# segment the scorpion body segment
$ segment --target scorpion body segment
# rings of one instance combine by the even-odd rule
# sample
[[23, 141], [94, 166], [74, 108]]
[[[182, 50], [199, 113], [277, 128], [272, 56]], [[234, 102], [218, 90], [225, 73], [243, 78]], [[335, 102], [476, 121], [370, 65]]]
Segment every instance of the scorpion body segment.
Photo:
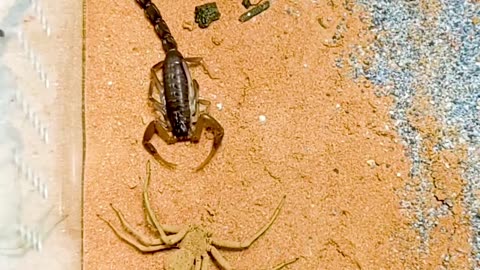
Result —
[[[201, 170], [213, 158], [223, 139], [224, 131], [221, 125], [207, 113], [211, 102], [199, 98], [199, 86], [196, 80], [192, 79], [189, 69], [189, 65], [201, 65], [205, 68], [202, 58], [196, 57], [184, 58], [180, 52], [168, 26], [162, 17], [157, 7], [149, 0], [135, 0], [144, 9], [145, 15], [153, 26], [156, 33], [161, 40], [163, 49], [165, 53], [165, 59], [151, 68], [151, 81], [149, 89], [149, 99], [155, 108], [164, 118], [153, 120], [146, 128], [142, 142], [145, 148], [158, 162], [172, 168], [176, 165], [163, 159], [150, 141], [156, 133], [167, 144], [188, 141], [195, 143], [199, 142], [203, 130], [208, 129], [214, 133], [213, 146], [208, 156], [195, 170]], [[155, 93], [160, 98], [154, 98]]]
[[195, 112], [196, 106], [191, 79], [188, 70], [184, 68], [185, 65], [184, 60], [180, 53], [176, 50], [167, 51], [167, 55], [163, 67], [163, 81], [166, 87], [164, 91], [166, 111], [168, 120], [172, 125], [172, 134], [179, 139], [179, 141], [189, 140], [191, 135], [192, 126], [192, 112]]

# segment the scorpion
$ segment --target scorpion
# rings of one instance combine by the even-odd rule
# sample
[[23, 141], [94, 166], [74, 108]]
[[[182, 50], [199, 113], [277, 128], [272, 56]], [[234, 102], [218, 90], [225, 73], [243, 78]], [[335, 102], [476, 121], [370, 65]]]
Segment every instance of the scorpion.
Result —
[[[119, 238], [138, 250], [143, 253], [152, 253], [164, 250], [177, 248], [177, 250], [164, 259], [164, 270], [208, 270], [211, 256], [220, 267], [225, 270], [230, 270], [234, 269], [218, 250], [222, 248], [233, 250], [243, 250], [248, 248], [261, 236], [269, 229], [276, 219], [285, 201], [286, 196], [283, 196], [268, 223], [246, 241], [237, 242], [239, 241], [224, 240], [213, 237], [213, 234], [200, 226], [196, 225], [182, 226], [161, 224], [152, 210], [149, 197], [148, 191], [151, 175], [150, 162], [147, 160], [147, 176], [144, 182], [143, 193], [143, 202], [146, 212], [146, 219], [157, 231], [160, 239], [153, 240], [136, 230], [126, 219], [120, 210], [110, 204], [125, 231], [118, 229], [109, 221], [98, 214], [97, 216], [107, 224]], [[279, 264], [270, 270], [279, 270], [297, 261], [299, 256], [286, 262]], [[137, 241], [134, 241], [129, 235], [134, 237]]]
[[[150, 141], [156, 133], [168, 146], [179, 142], [187, 142], [198, 143], [204, 130], [211, 131], [213, 135], [213, 145], [207, 157], [194, 171], [198, 171], [204, 168], [214, 156], [221, 144], [224, 134], [223, 128], [216, 119], [209, 115], [210, 101], [199, 98], [199, 83], [190, 75], [189, 65], [202, 65], [210, 76], [202, 57], [183, 57], [179, 51], [177, 44], [156, 5], [149, 0], [136, 0], [153, 26], [156, 33], [160, 39], [165, 53], [165, 59], [151, 68], [151, 78], [149, 87], [148, 98], [153, 104], [155, 110], [160, 113], [163, 119], [157, 118], [149, 123], [144, 133], [142, 143], [147, 152], [151, 154], [157, 162], [169, 168], [173, 168], [177, 165], [163, 159]], [[158, 90], [159, 99], [154, 98], [154, 90]]]

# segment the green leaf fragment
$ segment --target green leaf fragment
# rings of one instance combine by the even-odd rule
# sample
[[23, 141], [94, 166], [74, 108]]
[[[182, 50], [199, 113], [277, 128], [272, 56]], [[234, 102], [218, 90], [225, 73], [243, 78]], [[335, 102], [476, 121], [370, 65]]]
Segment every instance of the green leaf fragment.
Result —
[[215, 2], [211, 2], [213, 3], [208, 3], [195, 7], [195, 21], [199, 26], [201, 28], [205, 28], [209, 26], [213, 21], [219, 20], [220, 16], [221, 15]]
[[270, 7], [270, 1], [267, 0], [257, 5], [253, 8], [241, 15], [239, 19], [240, 22], [245, 22], [249, 20], [266, 10]]

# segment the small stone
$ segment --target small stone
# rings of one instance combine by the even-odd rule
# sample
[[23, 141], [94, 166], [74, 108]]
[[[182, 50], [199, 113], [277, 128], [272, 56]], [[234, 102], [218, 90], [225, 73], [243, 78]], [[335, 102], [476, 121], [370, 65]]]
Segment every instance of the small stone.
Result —
[[475, 17], [472, 19], [472, 23], [475, 25], [476, 25], [480, 24], [480, 17]]
[[141, 121], [143, 125], [147, 124], [148, 122], [148, 117], [144, 115], [139, 116], [141, 117]]
[[221, 111], [223, 108], [223, 104], [221, 103], [217, 103], [216, 106], [219, 111]]
[[264, 115], [260, 115], [259, 118], [260, 123], [264, 124], [266, 121], [266, 116]]
[[213, 36], [211, 39], [212, 43], [218, 46], [221, 45], [222, 41], [223, 43], [223, 38], [217, 36]]
[[205, 207], [205, 209], [209, 215], [213, 217], [214, 215], [215, 217], [215, 212], [213, 208], [209, 205], [207, 204]]
[[328, 29], [330, 26], [323, 17], [319, 17], [317, 20], [321, 27], [325, 29]]
[[372, 85], [370, 81], [369, 80], [365, 80], [364, 83], [364, 87], [368, 89], [371, 88]]
[[182, 25], [182, 28], [187, 30], [192, 31], [194, 28], [194, 26], [192, 22], [190, 21], [184, 21]]
[[447, 198], [444, 200], [444, 204], [445, 204], [450, 208], [452, 208], [454, 205], [454, 203], [452, 199], [451, 198]]
[[367, 163], [371, 168], [375, 168], [378, 164], [374, 161], [376, 160], [367, 160]]

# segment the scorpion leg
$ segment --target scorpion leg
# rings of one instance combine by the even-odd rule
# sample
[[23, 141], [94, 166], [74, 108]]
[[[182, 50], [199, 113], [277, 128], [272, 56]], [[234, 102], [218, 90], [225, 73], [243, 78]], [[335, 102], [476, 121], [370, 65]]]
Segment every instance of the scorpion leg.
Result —
[[238, 241], [222, 240], [212, 238], [212, 245], [217, 247], [224, 248], [235, 249], [240, 250], [245, 249], [249, 247], [262, 235], [267, 231], [274, 222], [278, 216], [283, 205], [285, 201], [286, 196], [283, 196], [282, 199], [277, 207], [274, 212], [274, 213], [267, 224], [251, 237], [245, 241], [239, 242]]
[[185, 60], [188, 63], [192, 66], [196, 66], [200, 65], [211, 79], [219, 79], [219, 77], [213, 76], [212, 73], [206, 63], [203, 59], [202, 57], [186, 57]]
[[157, 100], [154, 96], [154, 90], [155, 88], [159, 94], [163, 88], [163, 84], [162, 80], [159, 79], [162, 78], [162, 68], [164, 64], [164, 60], [154, 65], [151, 69], [151, 79], [149, 87], [148, 98], [153, 104], [155, 109], [160, 112], [164, 115], [166, 114], [165, 109], [165, 105], [163, 101], [161, 100]]
[[153, 95], [154, 87], [155, 89], [154, 83], [155, 82], [151, 81], [149, 87], [148, 98], [151, 103], [152, 101], [153, 107], [154, 107], [156, 111], [158, 111], [163, 115], [165, 115], [166, 114], [165, 107], [163, 103], [163, 102], [157, 100]]
[[150, 163], [151, 162], [147, 161], [147, 177], [144, 184], [144, 190], [143, 194], [144, 204], [148, 215], [150, 219], [153, 223], [160, 235], [161, 240], [166, 244], [170, 246], [174, 245], [182, 240], [188, 232], [190, 228], [186, 227], [182, 229], [177, 233], [169, 236], [167, 236], [166, 231], [167, 231], [164, 225], [160, 224], [155, 214], [152, 210], [150, 203], [148, 191], [150, 181], [151, 177], [151, 170]]
[[203, 99], [199, 99], [198, 101], [199, 105], [203, 106], [204, 107], [199, 109], [201, 113], [205, 113], [208, 114], [210, 109], [211, 103], [209, 100]]
[[198, 82], [195, 79], [191, 80], [193, 81], [194, 92], [195, 94], [194, 99], [197, 100], [196, 114], [197, 113], [206, 113], [208, 114], [210, 109], [211, 103], [209, 100], [199, 98], [199, 86]]
[[197, 124], [195, 129], [192, 135], [191, 140], [192, 142], [196, 143], [200, 140], [202, 133], [204, 129], [210, 129], [214, 135], [214, 139], [212, 147], [210, 152], [207, 157], [194, 171], [198, 171], [204, 168], [209, 162], [213, 157], [220, 146], [224, 135], [224, 130], [222, 126], [212, 117], [205, 113], [199, 116]]
[[144, 133], [144, 136], [142, 142], [145, 149], [160, 163], [170, 168], [173, 168], [177, 165], [169, 162], [162, 158], [156, 149], [150, 141], [156, 133], [162, 140], [168, 144], [174, 144], [177, 140], [176, 138], [170, 135], [162, 124], [160, 120], [153, 120], [147, 127]]

